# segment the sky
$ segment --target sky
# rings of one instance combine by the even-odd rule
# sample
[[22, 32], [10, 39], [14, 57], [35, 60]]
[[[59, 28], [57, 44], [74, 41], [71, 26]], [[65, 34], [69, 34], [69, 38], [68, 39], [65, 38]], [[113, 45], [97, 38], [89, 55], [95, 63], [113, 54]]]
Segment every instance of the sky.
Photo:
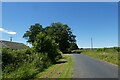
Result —
[[26, 44], [26, 40], [22, 38], [23, 34], [27, 31], [30, 26], [31, 25], [35, 25], [33, 24], [38, 23], [45, 27], [49, 25], [54, 22], [60, 22], [64, 24], [66, 24], [71, 28], [74, 35], [76, 35], [77, 45], [78, 43], [79, 48], [90, 48], [91, 46], [91, 38], [92, 36], [93, 43], [93, 47], [97, 48], [100, 47], [109, 47], [118, 46], [118, 3], [116, 2], [36, 2], [3, 2], [2, 5], [2, 27], [0, 28], [0, 32], [2, 32], [2, 40], [7, 40], [9, 41], [11, 36], [13, 37], [13, 41], [16, 42], [18, 42]]
[[120, 1], [120, 0], [0, 0], [3, 2], [116, 2]]

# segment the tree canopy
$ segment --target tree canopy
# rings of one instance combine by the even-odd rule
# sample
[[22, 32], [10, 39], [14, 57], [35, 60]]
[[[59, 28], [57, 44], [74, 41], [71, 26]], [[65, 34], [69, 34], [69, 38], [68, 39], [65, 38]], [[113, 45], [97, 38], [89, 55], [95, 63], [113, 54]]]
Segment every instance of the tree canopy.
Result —
[[31, 43], [35, 43], [34, 42], [36, 39], [37, 34], [38, 34], [43, 30], [42, 25], [41, 25], [37, 23], [38, 24], [33, 25], [32, 24], [27, 32], [26, 30], [26, 32], [23, 36], [23, 38], [27, 39], [27, 42]]
[[[47, 42], [45, 44], [41, 37], [44, 36], [44, 39], [48, 39], [49, 41], [48, 36], [51, 40], [55, 41], [56, 44], [58, 44], [58, 48], [63, 52], [65, 52], [71, 49], [74, 49], [71, 47], [77, 48], [76, 39], [75, 39], [76, 37], [72, 32], [70, 27], [66, 24], [63, 24], [59, 22], [55, 23], [52, 23], [51, 25], [44, 28], [41, 27], [43, 26], [39, 24], [31, 25], [28, 31], [26, 31], [26, 32], [23, 36], [23, 38], [27, 39], [27, 42], [31, 43], [34, 47], [36, 42], [36, 44], [39, 43], [38, 45], [40, 45], [37, 47], [41, 47], [39, 46], [46, 44], [44, 45], [49, 45], [47, 44], [51, 42]], [[47, 48], [45, 46], [45, 50], [43, 47], [42, 51], [46, 50], [47, 52]], [[40, 39], [42, 40], [37, 40]], [[37, 42], [40, 41], [42, 42]], [[39, 38], [38, 36], [39, 34]], [[33, 44], [34, 42], [34, 46]]]
[[41, 32], [37, 35], [36, 40], [33, 44], [33, 47], [35, 51], [43, 53], [47, 53], [48, 57], [49, 58], [53, 61], [51, 62], [55, 62], [55, 60], [57, 56], [58, 55], [59, 55], [57, 42], [56, 44], [55, 42], [52, 38], [51, 40], [51, 37], [47, 36], [45, 33]]

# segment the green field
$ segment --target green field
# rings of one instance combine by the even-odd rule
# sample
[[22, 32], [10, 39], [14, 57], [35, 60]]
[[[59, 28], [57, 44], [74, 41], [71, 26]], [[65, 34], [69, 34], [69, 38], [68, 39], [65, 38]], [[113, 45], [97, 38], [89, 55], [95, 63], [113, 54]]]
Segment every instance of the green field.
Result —
[[51, 66], [47, 69], [46, 69], [42, 72], [35, 76], [37, 77], [34, 78], [71, 78], [72, 74], [72, 62], [71, 55], [69, 54], [63, 54], [63, 58], [61, 59], [55, 64]]

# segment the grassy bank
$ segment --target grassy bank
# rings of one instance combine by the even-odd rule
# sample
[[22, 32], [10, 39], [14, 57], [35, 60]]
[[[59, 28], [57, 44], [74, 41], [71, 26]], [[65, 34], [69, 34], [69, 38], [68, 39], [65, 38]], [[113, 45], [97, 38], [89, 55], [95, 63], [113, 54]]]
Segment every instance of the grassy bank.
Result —
[[[84, 51], [80, 54], [83, 54], [94, 58], [108, 62], [113, 63], [111, 64], [119, 65], [120, 66], [118, 63], [120, 60], [118, 57], [118, 53], [116, 51], [110, 50], [103, 51], [95, 50], [88, 50]], [[119, 60], [119, 61], [118, 62], [118, 60]]]
[[61, 59], [55, 64], [51, 66], [47, 69], [46, 69], [42, 72], [38, 74], [35, 78], [71, 78], [72, 74], [72, 62], [71, 55], [69, 54], [63, 54], [63, 58]]

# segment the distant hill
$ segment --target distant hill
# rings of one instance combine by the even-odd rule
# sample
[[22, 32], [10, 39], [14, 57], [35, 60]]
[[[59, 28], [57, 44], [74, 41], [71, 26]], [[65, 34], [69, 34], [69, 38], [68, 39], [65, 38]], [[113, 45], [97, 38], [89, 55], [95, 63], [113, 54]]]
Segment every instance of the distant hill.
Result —
[[0, 41], [0, 48], [4, 48], [17, 49], [24, 49], [29, 48], [29, 47], [22, 43], [14, 42], [7, 41], [1, 40]]

